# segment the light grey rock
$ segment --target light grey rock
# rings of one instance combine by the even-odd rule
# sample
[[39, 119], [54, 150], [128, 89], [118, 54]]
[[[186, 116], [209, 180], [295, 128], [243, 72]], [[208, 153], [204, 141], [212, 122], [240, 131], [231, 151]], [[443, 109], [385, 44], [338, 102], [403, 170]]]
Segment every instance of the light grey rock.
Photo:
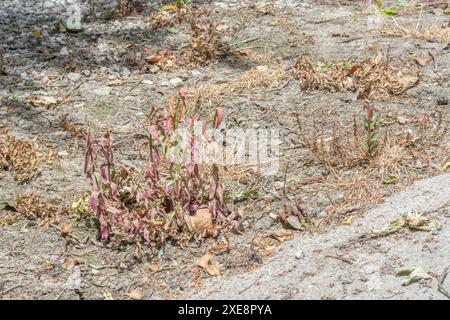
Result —
[[78, 81], [81, 77], [82, 76], [78, 73], [74, 73], [72, 72], [68, 74], [67, 73], [67, 77], [70, 81], [74, 82]]
[[182, 79], [177, 77], [178, 78], [173, 78], [169, 80], [170, 85], [175, 88], [179, 87], [183, 84], [183, 80]]

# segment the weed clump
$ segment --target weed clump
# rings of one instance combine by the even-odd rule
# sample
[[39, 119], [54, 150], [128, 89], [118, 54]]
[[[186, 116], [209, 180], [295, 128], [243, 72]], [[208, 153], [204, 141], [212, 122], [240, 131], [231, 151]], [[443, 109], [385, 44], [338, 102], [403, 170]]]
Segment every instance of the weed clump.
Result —
[[23, 183], [32, 181], [38, 174], [40, 165], [41, 165], [51, 157], [51, 153], [42, 149], [42, 147], [37, 144], [36, 139], [32, 141], [25, 141], [9, 135], [7, 130], [3, 130], [0, 134], [0, 169], [7, 171], [11, 171], [18, 182]]
[[321, 90], [334, 92], [339, 91], [355, 91], [360, 99], [387, 99], [393, 96], [400, 95], [408, 89], [416, 85], [419, 81], [418, 73], [414, 69], [407, 66], [397, 65], [392, 65], [382, 60], [381, 53], [375, 57], [364, 60], [359, 63], [353, 64], [341, 62], [339, 63], [332, 62], [327, 64], [320, 64], [314, 65], [308, 57], [304, 56], [299, 59], [295, 66], [295, 71], [300, 83], [301, 88], [306, 91]]
[[[202, 144], [190, 135], [183, 135], [183, 132], [193, 133], [201, 123], [199, 119], [187, 108], [185, 90], [180, 88], [179, 96], [170, 98], [169, 110], [151, 109], [146, 129], [146, 140], [140, 148], [139, 157], [146, 160], [147, 164], [141, 171], [118, 163], [114, 157], [113, 138], [109, 132], [100, 137], [87, 136], [87, 147], [85, 157], [84, 171], [91, 188], [90, 201], [91, 209], [95, 214], [99, 222], [102, 239], [120, 238], [130, 242], [141, 239], [150, 244], [157, 246], [169, 239], [179, 241], [216, 235], [220, 226], [234, 223], [233, 218], [224, 201], [224, 191], [219, 179], [219, 168], [216, 164], [208, 165], [200, 161], [183, 161], [185, 156], [194, 158], [199, 156], [202, 151]], [[217, 109], [213, 120], [208, 122], [201, 127], [199, 139], [204, 141], [208, 123], [214, 130], [220, 126], [223, 116], [221, 110]]]

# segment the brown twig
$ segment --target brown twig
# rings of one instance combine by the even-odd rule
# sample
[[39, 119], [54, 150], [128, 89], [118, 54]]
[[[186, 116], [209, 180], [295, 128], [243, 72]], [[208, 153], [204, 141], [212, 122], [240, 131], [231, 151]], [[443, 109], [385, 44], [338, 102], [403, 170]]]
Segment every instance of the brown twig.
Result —
[[438, 278], [438, 291], [444, 295], [449, 299], [450, 299], [450, 294], [444, 286], [444, 283], [447, 276], [449, 272], [449, 266], [447, 266], [442, 273]]

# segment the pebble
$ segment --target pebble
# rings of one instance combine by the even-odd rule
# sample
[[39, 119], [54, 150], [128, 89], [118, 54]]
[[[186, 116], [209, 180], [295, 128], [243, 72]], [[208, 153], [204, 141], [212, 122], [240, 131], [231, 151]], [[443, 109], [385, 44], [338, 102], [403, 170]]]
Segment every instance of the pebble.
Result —
[[101, 87], [94, 89], [93, 93], [98, 96], [105, 96], [110, 94], [111, 89], [108, 87]]
[[65, 47], [62, 47], [59, 53], [60, 55], [65, 56], [69, 55], [69, 51], [68, 51], [67, 47], [63, 46]]
[[295, 254], [295, 259], [299, 260], [300, 259], [304, 256], [304, 254], [302, 250], [298, 250]]
[[195, 69], [191, 71], [191, 75], [194, 77], [198, 77], [202, 75], [202, 73], [196, 69]]
[[72, 72], [68, 74], [67, 73], [67, 77], [70, 81], [74, 82], [78, 81], [81, 77], [82, 76], [78, 73], [74, 73]]
[[153, 85], [154, 82], [150, 80], [143, 80], [142, 83], [148, 85]]
[[60, 151], [59, 153], [58, 151], [58, 156], [63, 157], [67, 157], [69, 155], [67, 151]]
[[176, 88], [182, 85], [183, 81], [183, 80], [177, 77], [177, 78], [170, 79], [169, 82], [172, 87]]
[[274, 184], [274, 188], [277, 190], [278, 190], [284, 187], [284, 181], [276, 181], [272, 184]]
[[130, 70], [126, 67], [123, 67], [122, 72], [122, 76], [125, 77], [129, 77], [131, 74]]
[[272, 212], [270, 214], [269, 212], [269, 217], [274, 220], [277, 220], [278, 219], [278, 215]]

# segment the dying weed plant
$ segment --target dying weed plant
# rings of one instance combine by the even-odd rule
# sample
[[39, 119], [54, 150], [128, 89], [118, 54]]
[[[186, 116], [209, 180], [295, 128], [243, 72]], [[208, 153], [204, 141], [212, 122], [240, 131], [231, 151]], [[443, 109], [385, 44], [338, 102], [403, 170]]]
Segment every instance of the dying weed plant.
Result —
[[315, 64], [306, 56], [302, 56], [297, 62], [295, 66], [295, 72], [299, 80], [302, 90], [308, 91], [321, 90], [334, 92], [353, 91], [357, 92], [358, 98], [365, 99], [387, 99], [391, 96], [399, 95], [415, 85], [419, 82], [418, 72], [410, 66], [404, 65], [393, 65], [384, 61], [382, 55], [378, 54], [377, 56], [357, 63], [339, 62], [321, 63]]
[[121, 17], [124, 17], [142, 12], [144, 9], [144, 5], [143, 1], [139, 0], [119, 0], [116, 6], [115, 10], [117, 15]]
[[[87, 146], [84, 171], [91, 187], [90, 205], [98, 220], [102, 239], [120, 239], [131, 241], [142, 239], [149, 243], [157, 246], [169, 239], [181, 241], [194, 237], [198, 239], [216, 234], [220, 225], [233, 224], [233, 219], [224, 201], [224, 191], [219, 178], [219, 167], [215, 164], [208, 166], [202, 163], [179, 161], [173, 161], [182, 158], [183, 149], [181, 145], [185, 144], [190, 156], [194, 157], [202, 151], [193, 138], [183, 140], [177, 129], [183, 128], [191, 133], [200, 121], [187, 107], [184, 89], [180, 89], [179, 95], [170, 99], [169, 110], [151, 109], [146, 130], [147, 137], [140, 150], [139, 156], [147, 161], [147, 165], [140, 171], [118, 163], [114, 156], [114, 143], [111, 134], [107, 133], [100, 137], [87, 136]], [[222, 113], [219, 107], [216, 112], [213, 120], [204, 125], [201, 135], [204, 139], [204, 133], [208, 124], [217, 129], [222, 121]]]
[[51, 152], [50, 152], [37, 143], [36, 139], [29, 141], [22, 140], [10, 135], [6, 129], [0, 133], [0, 169], [12, 172], [16, 180], [23, 183], [32, 181], [38, 174], [40, 166], [51, 158]]
[[217, 22], [212, 18], [211, 13], [197, 10], [191, 10], [187, 15], [187, 20], [191, 29], [190, 50], [190, 58], [194, 63], [201, 64], [216, 60], [226, 54], [226, 50], [225, 45], [222, 40], [223, 32], [219, 30]]
[[0, 226], [10, 225], [21, 219], [25, 219], [33, 221], [40, 221], [43, 223], [58, 223], [58, 219], [65, 211], [61, 206], [61, 201], [57, 199], [53, 199], [45, 198], [33, 193], [23, 193], [17, 195], [15, 203], [10, 210], [2, 212], [2, 216], [0, 220]]

